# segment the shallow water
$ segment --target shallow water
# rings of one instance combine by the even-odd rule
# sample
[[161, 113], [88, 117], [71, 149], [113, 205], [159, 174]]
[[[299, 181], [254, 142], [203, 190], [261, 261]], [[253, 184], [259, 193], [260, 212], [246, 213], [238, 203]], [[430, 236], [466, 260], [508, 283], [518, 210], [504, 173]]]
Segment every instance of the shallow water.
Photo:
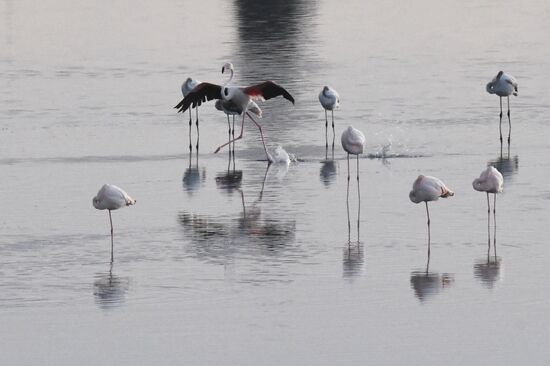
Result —
[[[323, 365], [377, 364], [482, 365], [494, 363], [544, 365], [550, 361], [547, 270], [548, 250], [548, 133], [545, 128], [549, 105], [545, 80], [549, 69], [549, 3], [424, 1], [413, 6], [394, 1], [359, 2], [297, 1], [292, 2], [210, 1], [140, 5], [128, 1], [102, 5], [5, 1], [0, 6], [0, 76], [5, 85], [0, 91], [0, 202], [3, 212], [0, 221], [0, 365], [140, 364]], [[234, 160], [225, 149], [214, 155], [213, 150], [228, 139], [227, 119], [210, 103], [200, 107], [200, 153], [188, 150], [189, 116], [175, 113], [181, 83], [188, 76], [221, 84], [220, 67], [228, 60], [235, 65], [237, 83], [244, 85], [270, 78], [287, 88], [297, 101], [295, 107], [280, 97], [263, 103], [262, 125], [270, 150], [279, 145], [297, 158], [289, 164], [267, 165], [257, 129], [247, 120], [243, 139], [236, 144]], [[502, 68], [520, 81], [519, 96], [511, 99], [512, 143], [501, 150], [498, 134], [498, 98], [485, 93], [485, 84]], [[470, 186], [487, 164], [495, 164], [505, 177], [505, 191], [497, 199], [496, 257], [487, 258], [487, 198]], [[417, 174], [437, 175], [455, 191], [455, 197], [430, 204], [432, 244], [428, 264], [425, 207], [411, 203], [407, 195]], [[135, 206], [114, 212], [114, 260], [111, 264], [108, 214], [92, 208], [91, 199], [104, 182], [117, 184], [138, 200]], [[358, 200], [355, 160], [351, 160], [351, 176], [347, 206], [347, 162], [338, 137], [349, 124], [361, 129], [367, 137], [366, 154], [360, 158], [360, 207]], [[316, 96], [326, 83], [338, 90], [343, 101], [335, 116], [335, 149], [329, 124], [327, 151], [324, 115]], [[506, 115], [502, 134], [509, 133]]]

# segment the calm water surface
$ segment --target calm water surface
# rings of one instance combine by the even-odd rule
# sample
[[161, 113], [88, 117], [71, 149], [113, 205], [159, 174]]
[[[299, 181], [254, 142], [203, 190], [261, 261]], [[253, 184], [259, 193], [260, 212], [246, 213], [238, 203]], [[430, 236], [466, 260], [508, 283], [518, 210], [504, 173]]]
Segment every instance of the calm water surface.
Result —
[[[0, 165], [1, 169], [0, 200], [0, 365], [149, 364], [238, 365], [382, 365], [421, 364], [426, 365], [547, 364], [550, 360], [548, 205], [550, 199], [547, 120], [549, 115], [550, 31], [548, 2], [479, 1], [423, 1], [410, 5], [395, 1], [353, 2], [307, 1], [257, 3], [253, 1], [158, 2], [138, 6], [129, 0], [99, 5], [65, 1], [47, 2], [2, 0], [0, 7]], [[215, 148], [227, 140], [226, 118], [209, 103], [200, 108], [200, 150], [189, 152], [188, 116], [174, 113], [182, 81], [189, 76], [221, 84], [220, 67], [228, 60], [235, 64], [237, 84], [245, 85], [271, 78], [287, 88], [297, 100], [294, 107], [281, 97], [262, 104], [268, 147], [282, 146], [297, 157], [289, 166], [266, 166], [257, 128], [246, 121], [244, 138], [236, 144], [234, 161], [225, 149], [214, 155]], [[498, 166], [505, 176], [505, 192], [497, 198], [497, 256], [488, 258], [486, 196], [473, 190], [470, 183], [489, 163]], [[485, 85], [501, 68], [518, 78], [520, 96], [512, 99], [512, 144], [501, 148], [498, 138], [498, 98], [485, 93]], [[425, 208], [407, 199], [413, 180], [421, 173], [440, 177], [457, 193], [453, 198], [431, 204], [432, 252], [427, 262]], [[138, 200], [136, 206], [114, 212], [114, 260], [111, 264], [108, 213], [94, 210], [90, 201], [104, 182], [116, 183]], [[348, 232], [347, 162], [338, 140], [342, 130], [351, 124], [365, 132], [368, 146], [360, 161], [360, 207], [358, 201], [355, 160], [351, 171]], [[325, 83], [339, 90], [343, 102], [336, 116], [336, 149], [325, 151], [324, 115], [316, 96]]]

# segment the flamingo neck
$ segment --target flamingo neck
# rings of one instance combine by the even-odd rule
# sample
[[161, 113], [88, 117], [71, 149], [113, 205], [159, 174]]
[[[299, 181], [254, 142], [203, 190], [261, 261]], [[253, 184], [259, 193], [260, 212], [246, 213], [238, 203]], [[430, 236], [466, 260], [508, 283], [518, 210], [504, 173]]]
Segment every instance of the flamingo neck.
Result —
[[233, 69], [230, 69], [231, 74], [229, 78], [223, 85], [221, 89], [221, 96], [223, 100], [227, 101], [231, 99], [231, 98], [228, 87], [227, 87], [230, 82], [231, 84], [232, 78], [233, 80], [234, 73]]
[[234, 76], [234, 72], [233, 69], [230, 69], [230, 71], [231, 73], [229, 78], [224, 85], [225, 86], [226, 86], [230, 83], [232, 82]]

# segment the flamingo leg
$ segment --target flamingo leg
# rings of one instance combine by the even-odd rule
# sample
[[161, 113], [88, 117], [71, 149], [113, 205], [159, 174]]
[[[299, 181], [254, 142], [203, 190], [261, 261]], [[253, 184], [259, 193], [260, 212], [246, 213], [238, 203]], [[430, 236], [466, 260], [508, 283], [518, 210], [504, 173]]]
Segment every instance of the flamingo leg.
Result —
[[262, 182], [262, 186], [260, 192], [257, 202], [261, 202], [262, 201], [264, 192], [265, 184], [269, 170], [271, 167], [271, 165], [269, 163], [266, 168]]
[[237, 140], [241, 139], [243, 135], [244, 127], [244, 121], [245, 115], [243, 112], [243, 117], [242, 122], [240, 135], [236, 138], [232, 139], [226, 143], [225, 143], [221, 145], [216, 149], [214, 153], [218, 153], [221, 148], [233, 142], [233, 143]]
[[258, 128], [260, 132], [261, 138], [268, 162], [268, 164], [270, 164], [272, 163], [272, 159], [267, 150], [263, 134], [261, 125], [257, 122], [254, 119], [247, 111], [246, 114], [254, 123], [255, 123]]
[[503, 141], [502, 136], [502, 126], [501, 128], [502, 122], [502, 97], [499, 97], [500, 101], [500, 118], [499, 127], [500, 135], [500, 139], [501, 145]]
[[360, 193], [359, 174], [359, 155], [357, 155], [357, 180], [358, 200], [358, 217], [357, 222], [358, 244], [359, 242], [359, 237], [360, 224], [360, 220], [361, 200]]
[[333, 136], [332, 145], [332, 149], [334, 149], [335, 136], [334, 119], [334, 114], [333, 110], [331, 111], [332, 117], [332, 122]]
[[328, 149], [328, 116], [326, 108], [325, 111], [325, 130], [326, 146], [327, 151]]
[[347, 183], [347, 195], [346, 197], [347, 207], [348, 235], [348, 245], [352, 244], [351, 243], [350, 235], [351, 231], [351, 227], [349, 209], [349, 196], [350, 176], [350, 167], [349, 152], [347, 155], [347, 166], [348, 170]]
[[508, 144], [510, 144], [511, 136], [511, 124], [510, 109], [510, 105], [509, 101], [510, 99], [508, 95], [507, 100], [507, 105], [508, 107], [507, 114], [509, 122], [509, 131], [508, 140]]
[[429, 273], [430, 256], [429, 252], [428, 251], [427, 265], [426, 268], [426, 275], [430, 274]]
[[189, 147], [190, 151], [192, 150], [192, 146], [191, 142], [192, 136], [191, 138], [192, 130], [191, 132], [192, 126], [192, 115], [191, 108], [189, 108]]
[[244, 198], [244, 194], [242, 190], [243, 189], [238, 189], [241, 195], [242, 204], [243, 210], [243, 220], [246, 221], [246, 211]]
[[198, 151], [199, 147], [199, 118], [198, 111], [198, 107], [199, 106], [195, 107], [196, 111], [196, 118], [197, 136], [196, 148]]
[[112, 221], [111, 210], [108, 210], [109, 214], [110, 223], [111, 229], [111, 263], [113, 260], [113, 256], [114, 248], [113, 250], [114, 244], [114, 233]]
[[493, 207], [494, 221], [494, 229], [493, 242], [494, 250], [495, 260], [497, 259], [496, 244], [496, 201], [497, 195], [498, 194], [494, 193], [494, 203]]
[[231, 138], [231, 126], [230, 121], [229, 114], [226, 114], [228, 123], [228, 142]]
[[487, 194], [488, 216], [488, 227], [487, 225], [488, 233], [488, 259], [490, 255], [491, 240], [490, 237], [490, 207], [489, 194], [487, 191], [486, 195]]
[[430, 219], [428, 206], [428, 202], [426, 201], [425, 201], [427, 216], [428, 235], [428, 259], [430, 256], [430, 248], [431, 244], [430, 229]]
[[[232, 140], [231, 139], [231, 126], [230, 121], [229, 114], [226, 114], [228, 123], [228, 141]], [[229, 145], [228, 153], [229, 155], [229, 162], [230, 164], [232, 152], [231, 147], [231, 145]], [[228, 172], [229, 170], [229, 164], [228, 166]]]
[[230, 173], [231, 161], [231, 149], [229, 149], [228, 162], [228, 166], [227, 170], [228, 174]]
[[[234, 139], [235, 125], [235, 115], [233, 115], [232, 122], [232, 136]], [[235, 143], [233, 141], [233, 153], [235, 148]]]

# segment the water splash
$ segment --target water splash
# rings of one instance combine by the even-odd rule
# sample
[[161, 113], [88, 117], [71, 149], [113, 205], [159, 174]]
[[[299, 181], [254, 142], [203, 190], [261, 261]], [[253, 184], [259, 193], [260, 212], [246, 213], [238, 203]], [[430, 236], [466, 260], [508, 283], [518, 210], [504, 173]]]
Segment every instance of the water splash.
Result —
[[384, 145], [379, 145], [378, 149], [375, 155], [379, 158], [385, 159], [393, 155], [395, 155], [391, 153], [392, 145], [393, 145], [392, 136], [390, 135], [388, 139], [387, 143], [383, 144]]
[[277, 145], [275, 149], [273, 149], [269, 156], [271, 163], [276, 164], [290, 164], [291, 161], [296, 161], [296, 156], [295, 158], [294, 154], [290, 154], [286, 151], [284, 149], [281, 145]]

